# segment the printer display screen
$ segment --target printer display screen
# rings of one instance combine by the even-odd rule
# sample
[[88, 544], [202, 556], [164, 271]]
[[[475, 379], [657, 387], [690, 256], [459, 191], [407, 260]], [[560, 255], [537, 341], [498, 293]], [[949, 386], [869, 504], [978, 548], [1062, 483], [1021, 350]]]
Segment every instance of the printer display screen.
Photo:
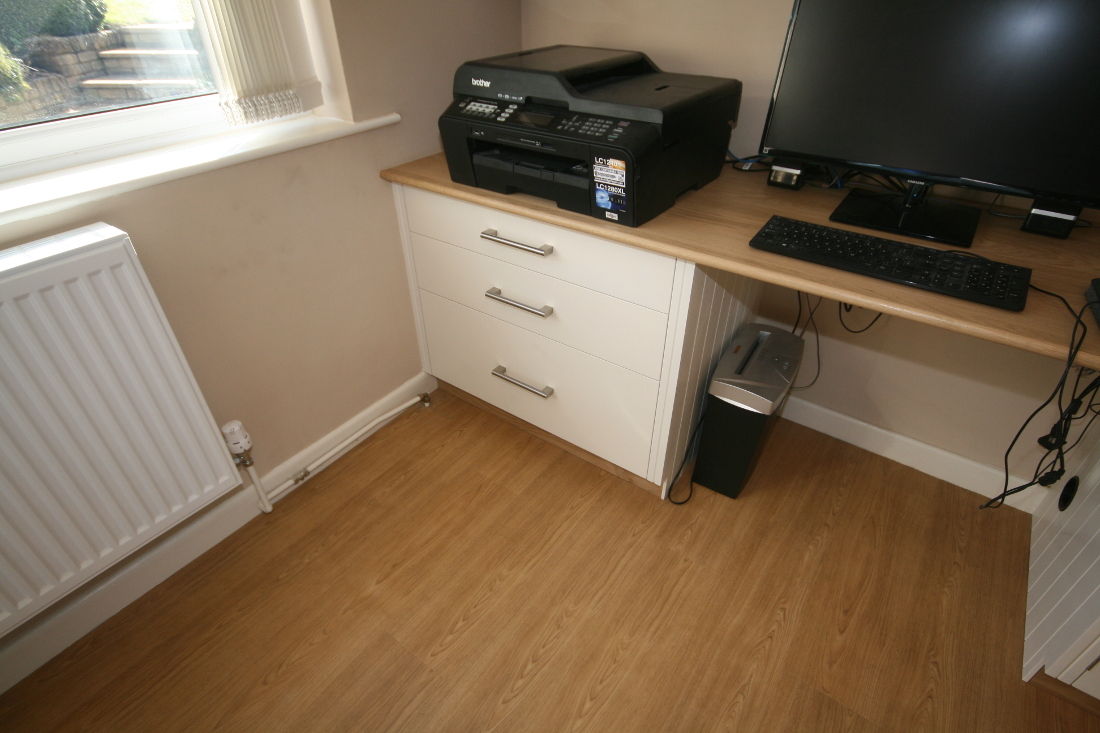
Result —
[[527, 125], [542, 128], [548, 128], [553, 120], [555, 115], [544, 114], [527, 111], [523, 111], [518, 114], [514, 121]]

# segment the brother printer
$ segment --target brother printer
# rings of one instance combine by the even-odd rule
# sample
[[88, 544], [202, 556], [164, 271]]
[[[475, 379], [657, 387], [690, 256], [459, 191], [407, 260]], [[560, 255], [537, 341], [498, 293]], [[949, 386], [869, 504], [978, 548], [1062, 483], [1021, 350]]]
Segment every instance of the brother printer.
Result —
[[459, 67], [454, 78], [454, 100], [438, 122], [452, 181], [501, 193], [522, 192], [554, 200], [560, 208], [636, 227], [668, 209], [683, 192], [701, 187], [719, 175], [729, 142], [730, 128], [737, 118], [742, 84], [736, 80], [662, 72], [641, 52], [560, 45], [468, 62]]

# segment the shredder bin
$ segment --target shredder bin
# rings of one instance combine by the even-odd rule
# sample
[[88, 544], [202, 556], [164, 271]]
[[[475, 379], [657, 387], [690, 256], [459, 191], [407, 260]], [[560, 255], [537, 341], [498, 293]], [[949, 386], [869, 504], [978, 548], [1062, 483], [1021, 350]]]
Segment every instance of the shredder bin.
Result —
[[719, 361], [708, 388], [707, 405], [701, 428], [701, 439], [691, 482], [736, 499], [750, 475], [764, 444], [766, 435], [775, 418], [774, 412], [782, 405], [797, 372], [804, 346], [804, 340], [788, 331], [757, 323], [746, 326], [733, 340]]

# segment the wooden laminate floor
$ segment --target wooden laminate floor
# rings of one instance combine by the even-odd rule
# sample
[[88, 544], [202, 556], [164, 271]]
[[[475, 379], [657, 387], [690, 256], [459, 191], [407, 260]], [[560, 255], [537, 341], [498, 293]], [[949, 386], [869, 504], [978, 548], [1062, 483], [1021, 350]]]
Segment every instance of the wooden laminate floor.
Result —
[[672, 506], [444, 392], [435, 392], [433, 406], [409, 411], [276, 506], [110, 620], [0, 698], [2, 731], [481, 731], [1044, 731], [1100, 732], [1100, 720], [1020, 680], [1029, 518], [1015, 510], [977, 511], [978, 496], [791, 423], [781, 421], [749, 487], [737, 502], [702, 490], [685, 506]]

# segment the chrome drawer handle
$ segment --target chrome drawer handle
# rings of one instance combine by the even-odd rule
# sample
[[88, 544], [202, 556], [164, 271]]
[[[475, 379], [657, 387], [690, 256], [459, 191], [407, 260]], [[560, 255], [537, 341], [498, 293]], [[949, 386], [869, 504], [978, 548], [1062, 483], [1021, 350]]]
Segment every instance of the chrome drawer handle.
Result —
[[546, 256], [552, 253], [555, 249], [550, 245], [544, 245], [540, 247], [526, 244], [499, 237], [496, 229], [487, 229], [480, 234], [481, 238], [518, 249], [527, 252], [541, 256]]
[[494, 287], [485, 292], [485, 296], [489, 298], [532, 314], [545, 318], [553, 313], [553, 307], [547, 305], [540, 308], [524, 304], [501, 295], [501, 289]]
[[495, 376], [535, 394], [545, 399], [553, 395], [555, 390], [551, 387], [547, 386], [540, 390], [517, 379], [506, 374], [506, 368], [499, 365], [490, 372]]

